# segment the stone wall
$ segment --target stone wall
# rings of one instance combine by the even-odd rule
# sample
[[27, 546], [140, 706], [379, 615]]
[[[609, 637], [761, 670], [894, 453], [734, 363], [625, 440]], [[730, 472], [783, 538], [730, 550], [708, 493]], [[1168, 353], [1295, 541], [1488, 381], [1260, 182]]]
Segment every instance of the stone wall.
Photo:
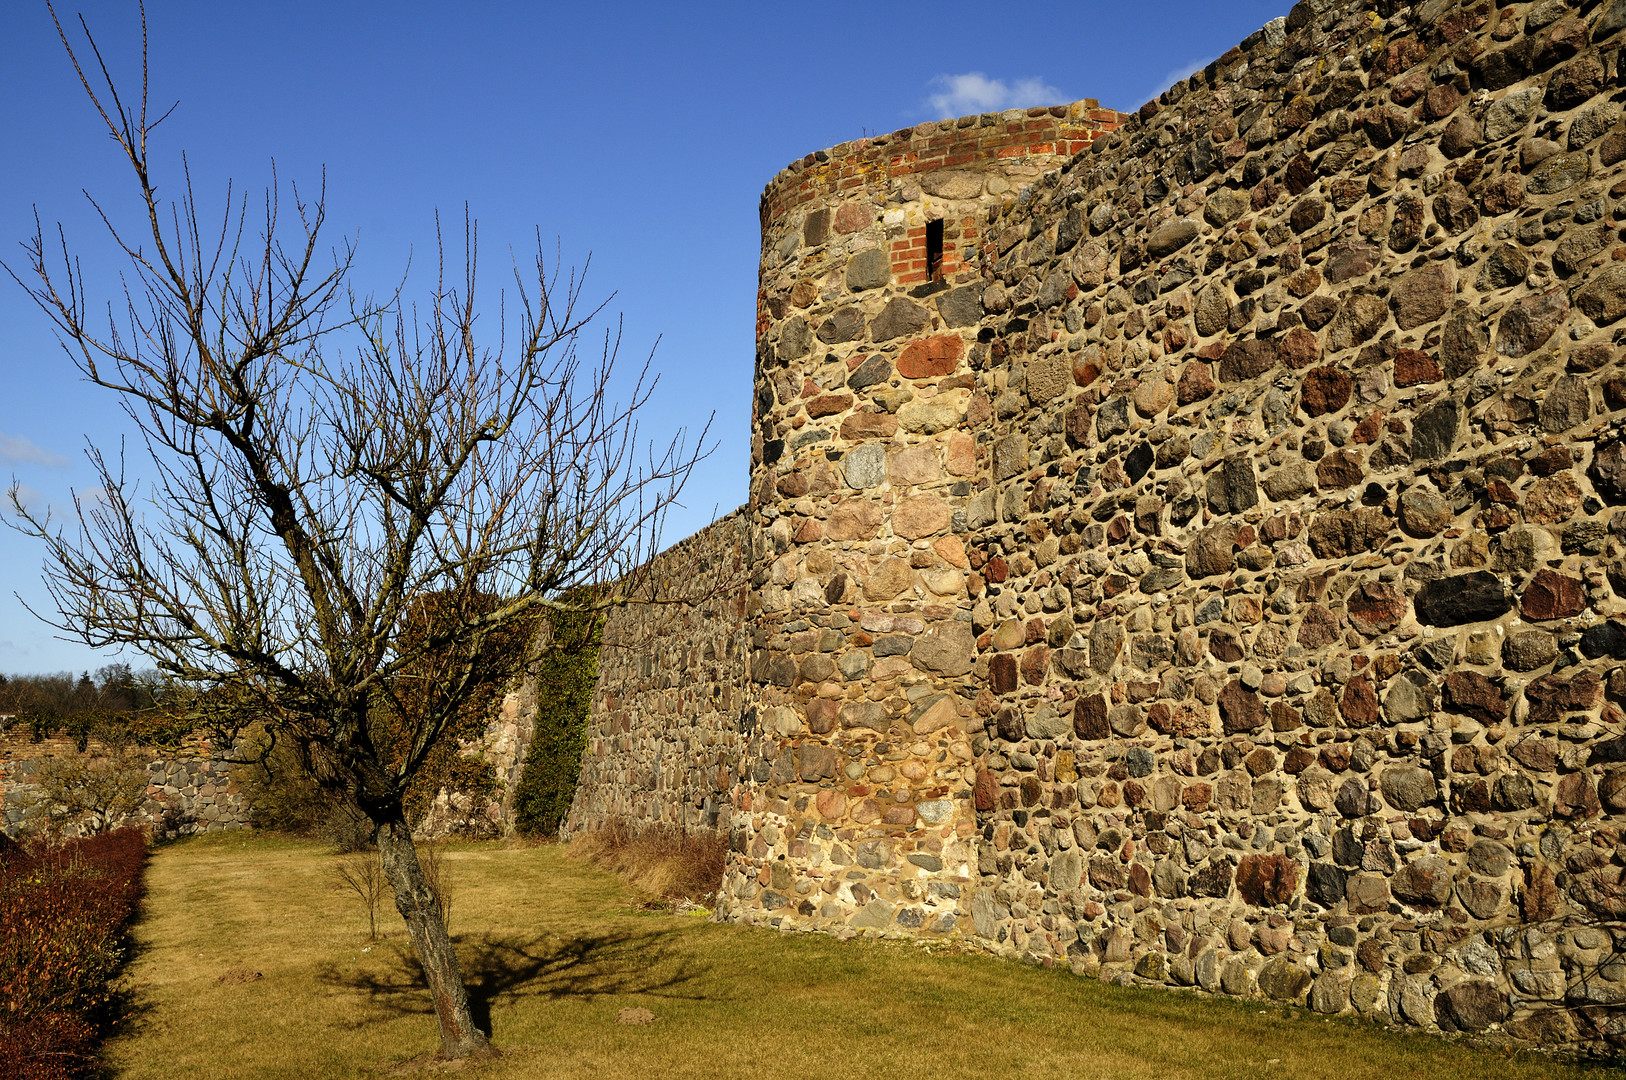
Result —
[[1626, 367], [1626, 137], [1620, 57], [1626, 1], [1308, 0], [1131, 117], [1080, 105], [932, 124], [808, 156], [764, 193], [751, 494], [742, 516], [753, 574], [744, 623], [751, 648], [739, 732], [684, 755], [665, 726], [693, 721], [675, 691], [630, 709], [693, 664], [680, 640], [603, 675], [590, 800], [635, 818], [677, 820], [677, 788], [728, 798], [732, 851], [718, 907], [729, 918], [784, 927], [956, 936], [1000, 952], [1132, 983], [1190, 986], [1447, 1031], [1497, 1028], [1550, 1044], [1626, 1044], [1622, 811], [1626, 809]]
[[[231, 765], [210, 754], [206, 747], [196, 746], [178, 753], [136, 752], [144, 763], [148, 778], [147, 797], [142, 807], [126, 823], [152, 829], [156, 836], [170, 838], [202, 832], [250, 827], [249, 807], [231, 776]], [[0, 734], [0, 829], [14, 838], [34, 811], [40, 790], [34, 778], [40, 765], [50, 758], [79, 753], [71, 739], [52, 738], [34, 742], [25, 735]], [[93, 744], [88, 749], [93, 755], [99, 749]]]
[[967, 521], [984, 591], [972, 616], [987, 673], [977, 806], [983, 826], [976, 933], [1015, 953], [1061, 957], [1123, 977], [1262, 996], [1448, 1030], [1498, 1025], [1539, 1040], [1623, 1041], [1622, 860], [1624, 647], [1619, 581], [1623, 382], [1615, 323], [1626, 308], [1621, 110], [1615, 72], [1626, 5], [1434, 3], [1306, 5], [1247, 43], [988, 223], [986, 306], [1012, 305], [983, 325], [1002, 360], [977, 376], [995, 416], [983, 433], [988, 474]]
[[728, 829], [741, 787], [762, 772], [772, 744], [747, 693], [745, 656], [748, 642], [746, 622], [749, 536], [745, 514], [737, 510], [657, 556], [652, 571], [666, 595], [680, 582], [679, 594], [706, 597], [700, 604], [637, 604], [612, 610], [607, 618], [577, 795], [562, 832], [567, 836], [619, 819], [638, 824], [664, 824], [690, 829]]
[[928, 124], [806, 157], [770, 184], [762, 201], [763, 243], [750, 514], [754, 543], [751, 676], [766, 735], [762, 763], [736, 797], [732, 850], [719, 907], [733, 918], [832, 928], [959, 932], [976, 869], [972, 734], [983, 725], [972, 707], [978, 685], [965, 535], [977, 471], [977, 391], [971, 364], [989, 352], [975, 335], [984, 316], [980, 262], [986, 216], [1118, 123], [1119, 115], [1087, 102]]

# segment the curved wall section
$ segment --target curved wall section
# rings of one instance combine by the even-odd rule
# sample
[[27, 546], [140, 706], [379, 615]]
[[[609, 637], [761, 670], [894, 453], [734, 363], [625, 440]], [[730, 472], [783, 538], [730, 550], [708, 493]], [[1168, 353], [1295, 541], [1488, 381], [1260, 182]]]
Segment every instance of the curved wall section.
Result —
[[976, 873], [973, 738], [982, 725], [974, 704], [983, 681], [971, 619], [967, 510], [985, 469], [976, 433], [992, 415], [972, 371], [990, 356], [978, 333], [988, 299], [980, 268], [986, 217], [1122, 118], [1083, 101], [1071, 106], [930, 124], [810, 156], [777, 177], [764, 194], [751, 499], [746, 509], [754, 546], [751, 675], [765, 740], [753, 787], [740, 797], [722, 908], [733, 918], [787, 925], [945, 933], [970, 929], [969, 892]]

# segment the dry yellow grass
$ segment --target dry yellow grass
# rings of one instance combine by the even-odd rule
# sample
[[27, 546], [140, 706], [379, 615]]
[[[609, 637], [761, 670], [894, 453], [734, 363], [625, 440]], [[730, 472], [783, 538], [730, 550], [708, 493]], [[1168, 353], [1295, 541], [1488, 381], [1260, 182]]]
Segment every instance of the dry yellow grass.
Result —
[[[482, 1077], [702, 1078], [876, 1076], [930, 1080], [998, 1076], [1128, 1080], [1382, 1077], [1387, 1080], [1579, 1077], [1596, 1071], [1418, 1036], [1398, 1036], [1364, 1025], [1178, 993], [1123, 989], [976, 955], [929, 955], [918, 947], [749, 930], [645, 910], [628, 886], [551, 848], [488, 847], [451, 848], [444, 855], [456, 886], [458, 938], [481, 1019], [490, 1023], [503, 1058], [469, 1069]], [[311, 844], [233, 835], [195, 840], [154, 854], [135, 975], [141, 1012], [107, 1050], [119, 1077], [245, 1080], [386, 1075], [434, 1050], [433, 1030], [392, 908], [380, 922], [389, 934], [367, 952], [365, 909], [333, 884], [332, 857]], [[659, 1019], [642, 1026], [615, 1022], [622, 1008], [647, 1008]]]
[[722, 879], [727, 848], [727, 835], [709, 831], [691, 834], [672, 826], [653, 826], [637, 829], [616, 818], [597, 830], [577, 836], [569, 844], [569, 854], [615, 873], [637, 891], [657, 899], [711, 903], [718, 883]]

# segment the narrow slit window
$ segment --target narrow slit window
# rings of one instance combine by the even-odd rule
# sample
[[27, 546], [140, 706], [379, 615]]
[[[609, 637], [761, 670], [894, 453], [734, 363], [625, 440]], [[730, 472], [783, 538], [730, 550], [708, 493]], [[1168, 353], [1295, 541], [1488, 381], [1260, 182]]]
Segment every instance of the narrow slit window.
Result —
[[926, 251], [927, 272], [930, 279], [935, 280], [941, 278], [943, 270], [944, 236], [944, 221], [940, 219], [927, 222], [925, 243]]

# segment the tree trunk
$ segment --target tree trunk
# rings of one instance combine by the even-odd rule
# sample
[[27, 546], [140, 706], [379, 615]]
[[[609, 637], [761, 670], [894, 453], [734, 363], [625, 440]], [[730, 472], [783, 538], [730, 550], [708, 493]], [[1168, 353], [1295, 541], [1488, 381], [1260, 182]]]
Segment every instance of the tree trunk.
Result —
[[434, 896], [424, 879], [407, 822], [399, 812], [379, 825], [377, 840], [384, 873], [394, 891], [396, 906], [406, 923], [412, 945], [427, 980], [439, 1026], [442, 1058], [451, 1059], [495, 1053], [485, 1034], [473, 1024], [468, 997], [457, 958]]

